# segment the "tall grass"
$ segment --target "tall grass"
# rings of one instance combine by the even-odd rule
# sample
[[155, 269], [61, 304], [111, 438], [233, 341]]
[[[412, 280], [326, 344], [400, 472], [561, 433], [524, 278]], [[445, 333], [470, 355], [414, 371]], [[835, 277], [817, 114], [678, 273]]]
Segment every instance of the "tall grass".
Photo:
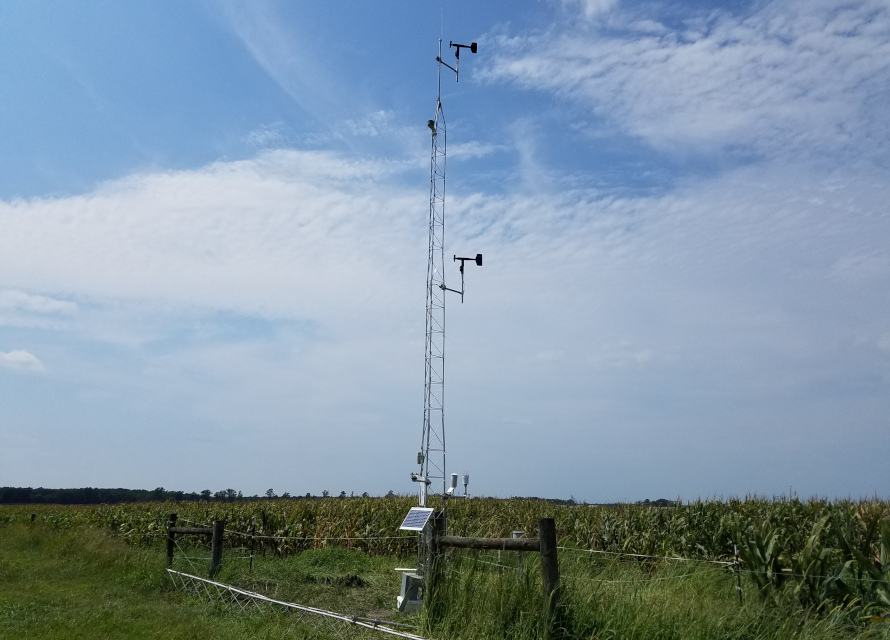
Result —
[[[563, 590], [558, 615], [552, 628], [545, 619], [538, 554], [525, 553], [520, 576], [517, 554], [489, 552], [454, 551], [446, 563], [437, 596], [421, 614], [398, 615], [393, 610], [399, 587], [398, 559], [345, 548], [319, 548], [281, 558], [271, 553], [256, 558], [253, 569], [232, 550], [225, 555], [220, 580], [283, 599], [341, 612], [419, 624], [427, 637], [445, 639], [541, 639], [549, 637], [624, 640], [673, 640], [725, 638], [735, 640], [890, 639], [890, 622], [875, 617], [855, 602], [820, 609], [802, 604], [789, 583], [763, 597], [754, 573], [742, 572], [744, 602], [739, 604], [735, 572], [715, 564], [606, 556], [564, 549], [559, 554]], [[3, 510], [6, 525], [0, 525], [0, 638], [127, 637], [324, 637], [318, 630], [305, 629], [270, 613], [246, 618], [218, 607], [191, 602], [171, 591], [163, 570], [164, 554], [161, 538], [148, 545], [129, 545], [99, 529], [62, 524], [45, 511], [35, 525], [8, 522], [9, 511]], [[206, 570], [206, 563], [191, 568], [183, 556], [207, 554], [184, 540], [177, 567], [197, 573]], [[357, 575], [361, 582], [340, 579]]]
[[734, 573], [713, 565], [624, 562], [617, 559], [595, 559], [573, 554], [562, 554], [563, 595], [555, 625], [547, 628], [538, 566], [528, 558], [521, 577], [513, 559], [507, 559], [505, 569], [491, 565], [497, 561], [495, 554], [465, 554], [450, 562], [439, 595], [448, 606], [433, 607], [427, 621], [427, 630], [431, 637], [462, 639], [481, 638], [540, 639], [550, 637], [622, 640], [710, 640], [721, 638], [740, 640], [829, 640], [890, 638], [890, 622], [867, 620], [844, 608], [819, 616], [792, 601], [768, 602], [756, 596], [756, 585], [746, 576], [743, 589], [748, 595], [743, 604], [739, 603]]
[[[827, 623], [833, 630], [842, 618], [852, 624], [890, 613], [890, 504], [886, 501], [843, 501], [745, 498], [726, 501], [704, 500], [663, 508], [629, 505], [605, 507], [556, 505], [533, 500], [452, 499], [447, 506], [450, 534], [506, 538], [513, 529], [523, 529], [533, 538], [539, 517], [554, 517], [561, 547], [707, 560], [733, 560], [733, 548], [738, 545], [747, 598], [742, 610], [763, 605], [755, 618], [769, 621], [762, 628], [774, 628], [773, 611], [784, 620], [817, 619], [808, 629]], [[80, 526], [104, 527], [130, 543], [149, 544], [164, 539], [169, 513], [176, 511], [182, 522], [206, 523], [225, 518], [229, 532], [256, 532], [256, 554], [278, 559], [330, 547], [346, 548], [377, 557], [412, 559], [417, 538], [396, 529], [415, 498], [397, 497], [192, 503], [158, 503], [79, 507], [37, 506], [0, 507], [0, 522], [26, 522], [33, 511], [40, 521], [58, 529]], [[656, 565], [660, 578], [649, 587], [642, 583], [612, 599], [620, 583], [588, 578], [586, 583], [567, 583], [565, 624], [576, 630], [610, 634], [610, 622], [631, 615], [634, 629], [652, 616], [667, 619], [706, 618], [706, 612], [692, 613], [677, 601], [664, 599], [678, 577], [665, 573], [676, 569]], [[453, 621], [441, 617], [446, 630], [453, 631], [479, 607], [483, 607], [475, 624], [491, 632], [509, 627], [514, 634], [541, 634], [531, 621], [537, 619], [531, 604], [517, 604], [514, 586], [507, 591], [477, 586], [493, 579], [481, 564], [462, 585], [446, 582], [443, 589], [471, 612]], [[720, 572], [686, 577], [687, 584], [722, 585], [733, 576]], [[737, 619], [740, 608], [723, 611], [714, 604], [718, 619]], [[229, 544], [248, 545], [250, 538], [228, 533]], [[702, 601], [699, 591], [684, 591], [692, 603]], [[743, 618], [746, 628], [759, 629], [756, 619]], [[561, 563], [574, 556], [569, 552], [560, 552]], [[719, 634], [719, 625], [702, 627]], [[732, 601], [734, 590], [720, 591]], [[599, 619], [589, 611], [609, 612]], [[621, 565], [608, 571], [629, 570]], [[646, 601], [642, 610], [635, 603]]]

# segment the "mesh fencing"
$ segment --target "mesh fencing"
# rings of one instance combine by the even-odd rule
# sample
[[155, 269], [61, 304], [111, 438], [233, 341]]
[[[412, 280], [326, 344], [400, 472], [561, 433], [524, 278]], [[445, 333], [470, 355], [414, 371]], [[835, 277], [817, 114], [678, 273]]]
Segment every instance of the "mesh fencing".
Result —
[[311, 625], [323, 625], [341, 639], [352, 638], [372, 638], [382, 634], [415, 640], [429, 640], [397, 627], [414, 628], [385, 621], [341, 614], [303, 605], [276, 600], [255, 592], [170, 569], [167, 569], [173, 583], [181, 591], [203, 600], [219, 602], [236, 609], [241, 613], [252, 611], [264, 611], [270, 608], [278, 608], [296, 616], [302, 621]]

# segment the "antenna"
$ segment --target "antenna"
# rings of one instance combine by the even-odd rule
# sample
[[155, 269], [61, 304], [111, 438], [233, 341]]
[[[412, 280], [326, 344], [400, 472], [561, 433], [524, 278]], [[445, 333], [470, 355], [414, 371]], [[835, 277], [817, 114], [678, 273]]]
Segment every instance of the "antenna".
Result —
[[[475, 258], [460, 258], [454, 255], [454, 262], [460, 261], [461, 290], [449, 289], [444, 280], [444, 200], [447, 130], [441, 98], [441, 71], [443, 65], [455, 72], [457, 80], [460, 48], [468, 48], [475, 54], [478, 45], [461, 45], [450, 42], [449, 47], [456, 47], [456, 66], [452, 67], [441, 60], [442, 42], [440, 37], [437, 60], [437, 95], [435, 118], [427, 121], [431, 135], [428, 259], [426, 289], [424, 409], [421, 448], [417, 455], [418, 473], [411, 473], [411, 479], [419, 484], [419, 505], [426, 508], [429, 496], [440, 498], [443, 506], [448, 495], [452, 495], [457, 485], [457, 476], [453, 474], [450, 492], [446, 492], [444, 404], [445, 290], [460, 293], [463, 302], [464, 286], [464, 261], [471, 260], [482, 266], [482, 254], [477, 254]], [[418, 572], [422, 575], [429, 559], [429, 551], [426, 536], [420, 535]]]

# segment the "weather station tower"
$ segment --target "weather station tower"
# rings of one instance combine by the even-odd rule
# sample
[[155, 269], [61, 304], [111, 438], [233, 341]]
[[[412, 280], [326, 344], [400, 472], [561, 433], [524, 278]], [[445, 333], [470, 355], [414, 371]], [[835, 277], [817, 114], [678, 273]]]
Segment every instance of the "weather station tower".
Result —
[[459, 65], [461, 48], [477, 53], [477, 43], [465, 45], [449, 42], [449, 48], [455, 48], [455, 62], [453, 67], [442, 59], [442, 42], [440, 38], [437, 61], [437, 93], [435, 117], [427, 122], [431, 137], [429, 212], [428, 225], [428, 253], [426, 287], [424, 402], [421, 446], [417, 456], [418, 472], [411, 473], [411, 479], [419, 485], [419, 506], [411, 510], [400, 528], [420, 533], [418, 574], [423, 575], [427, 561], [427, 525], [435, 510], [433, 502], [444, 509], [446, 499], [455, 491], [457, 474], [452, 474], [451, 488], [446, 488], [445, 387], [445, 292], [459, 293], [462, 303], [464, 296], [464, 269], [466, 261], [482, 266], [482, 254], [471, 257], [453, 256], [453, 262], [460, 262], [461, 289], [449, 288], [445, 281], [445, 252], [444, 248], [445, 218], [446, 124], [441, 97], [441, 80], [443, 67], [455, 73], [455, 79], [459, 82]]

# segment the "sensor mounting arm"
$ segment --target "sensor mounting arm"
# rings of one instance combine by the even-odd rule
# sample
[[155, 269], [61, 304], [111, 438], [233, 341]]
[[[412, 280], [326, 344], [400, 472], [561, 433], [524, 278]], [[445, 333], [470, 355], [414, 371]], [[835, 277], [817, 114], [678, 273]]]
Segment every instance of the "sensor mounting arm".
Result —
[[442, 65], [455, 72], [456, 76], [456, 82], [459, 82], [459, 70], [460, 48], [468, 48], [472, 53], [476, 54], [478, 49], [476, 41], [468, 45], [458, 44], [451, 41], [449, 43], [449, 48], [454, 47], [455, 49], [455, 54], [456, 62], [455, 67], [453, 67], [443, 61], [440, 56], [436, 56], [436, 61]]
[[460, 265], [459, 269], [461, 276], [461, 290], [457, 290], [449, 288], [443, 283], [439, 285], [441, 290], [454, 292], [460, 294], [462, 303], [463, 303], [465, 290], [464, 277], [464, 263], [467, 261], [471, 261], [475, 262], [477, 266], [482, 266], [482, 254], [478, 254], [474, 257], [459, 257], [454, 254], [454, 262], [460, 261]]

